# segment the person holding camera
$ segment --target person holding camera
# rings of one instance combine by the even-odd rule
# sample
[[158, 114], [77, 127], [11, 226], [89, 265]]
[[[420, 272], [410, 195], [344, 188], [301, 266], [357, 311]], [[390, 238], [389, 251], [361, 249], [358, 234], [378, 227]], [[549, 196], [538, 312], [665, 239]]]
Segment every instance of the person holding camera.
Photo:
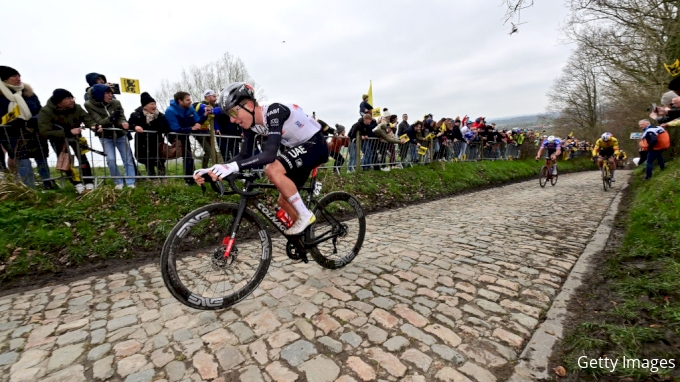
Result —
[[[94, 72], [86, 74], [86, 80], [89, 86], [86, 88], [86, 92], [84, 96], [86, 102], [89, 98], [89, 92], [93, 86], [99, 84], [103, 84], [109, 86], [112, 90], [114, 94], [120, 94], [120, 88], [118, 84], [109, 83], [104, 75]], [[115, 95], [113, 98], [115, 99]]]
[[107, 165], [112, 176], [121, 177], [116, 161], [117, 159], [116, 148], [120, 154], [124, 167], [125, 179], [119, 178], [114, 179], [115, 189], [122, 189], [126, 183], [128, 187], [134, 188], [136, 171], [132, 152], [130, 147], [128, 133], [129, 125], [125, 118], [123, 108], [119, 100], [113, 99], [113, 91], [111, 87], [105, 84], [95, 84], [88, 92], [88, 100], [85, 104], [85, 108], [97, 125], [95, 132], [100, 139], [107, 159]]

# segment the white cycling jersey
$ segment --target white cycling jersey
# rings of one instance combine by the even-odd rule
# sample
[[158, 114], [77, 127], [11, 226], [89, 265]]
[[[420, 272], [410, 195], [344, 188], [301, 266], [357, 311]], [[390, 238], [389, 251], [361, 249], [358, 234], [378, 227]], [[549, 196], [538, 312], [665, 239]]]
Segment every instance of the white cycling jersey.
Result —
[[266, 126], [257, 125], [250, 129], [255, 133], [266, 136], [280, 132], [281, 136], [281, 144], [287, 147], [295, 147], [308, 140], [321, 130], [320, 124], [315, 120], [307, 116], [303, 110], [297, 104], [291, 104], [285, 105], [278, 103], [262, 106], [262, 118]]

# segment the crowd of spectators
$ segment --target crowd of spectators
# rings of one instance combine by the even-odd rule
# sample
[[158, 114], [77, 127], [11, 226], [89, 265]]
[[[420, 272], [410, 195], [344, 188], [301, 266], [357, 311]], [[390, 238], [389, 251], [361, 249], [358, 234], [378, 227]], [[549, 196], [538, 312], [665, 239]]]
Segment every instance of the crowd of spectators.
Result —
[[[76, 103], [72, 93], [64, 89], [56, 89], [43, 105], [30, 86], [22, 81], [20, 73], [12, 67], [0, 66], [0, 116], [3, 120], [0, 136], [0, 169], [12, 169], [27, 186], [35, 188], [34, 170], [31, 161], [35, 161], [44, 189], [56, 188], [47, 161], [50, 146], [56, 155], [66, 152], [74, 155], [79, 167], [64, 171], [79, 194], [93, 190], [92, 168], [85, 154], [90, 149], [83, 135], [87, 128], [101, 142], [109, 173], [117, 189], [135, 186], [135, 179], [141, 175], [136, 164], [144, 164], [147, 176], [164, 176], [168, 159], [181, 158], [185, 182], [189, 185], [195, 184], [192, 175], [195, 169], [192, 142], [201, 147], [203, 152], [201, 167], [206, 168], [209, 161], [225, 162], [239, 153], [241, 131], [217, 105], [217, 93], [210, 89], [205, 90], [202, 102], [193, 102], [189, 94], [181, 91], [176, 93], [163, 114], [152, 96], [146, 92], [141, 94], [139, 106], [127, 118], [121, 103], [115, 97], [115, 87], [101, 73], [88, 73], [85, 77], [87, 85], [83, 107]], [[368, 95], [363, 95], [357, 121], [348, 129], [338, 123], [333, 127], [317, 118], [327, 138], [331, 156], [336, 172], [345, 167], [349, 172], [372, 169], [386, 171], [419, 162], [463, 160], [473, 158], [499, 159], [519, 155], [519, 147], [539, 146], [546, 137], [545, 130], [522, 128], [501, 129], [481, 116], [472, 120], [469, 116], [435, 118], [431, 113], [411, 123], [408, 114], [397, 115], [384, 108], [375, 119], [373, 106], [368, 103]], [[680, 99], [671, 91], [662, 97], [662, 106], [653, 111], [653, 119], [663, 127], [678, 122]], [[586, 154], [591, 150], [591, 143], [569, 134], [562, 142], [563, 160]], [[358, 149], [362, 159], [357, 163]], [[122, 175], [118, 161], [122, 162]]]

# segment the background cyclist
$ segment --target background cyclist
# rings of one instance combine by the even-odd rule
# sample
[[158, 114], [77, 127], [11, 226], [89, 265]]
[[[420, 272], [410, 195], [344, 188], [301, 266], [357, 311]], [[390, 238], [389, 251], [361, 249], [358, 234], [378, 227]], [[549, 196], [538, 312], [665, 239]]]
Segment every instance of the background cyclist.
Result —
[[596, 142], [592, 152], [593, 157], [597, 156], [598, 169], [602, 169], [603, 159], [607, 157], [611, 176], [610, 178], [611, 182], [615, 182], [614, 175], [616, 167], [614, 157], [615, 159], [615, 154], [619, 154], [619, 148], [618, 141], [610, 132], [605, 132]]
[[560, 139], [555, 137], [551, 135], [546, 138], [542, 143], [537, 153], [536, 160], [540, 159], [544, 149], [546, 149], [548, 155], [552, 161], [552, 174], [556, 176], [557, 172], [555, 166], [556, 162], [556, 158], [561, 154], [561, 145], [562, 143]]

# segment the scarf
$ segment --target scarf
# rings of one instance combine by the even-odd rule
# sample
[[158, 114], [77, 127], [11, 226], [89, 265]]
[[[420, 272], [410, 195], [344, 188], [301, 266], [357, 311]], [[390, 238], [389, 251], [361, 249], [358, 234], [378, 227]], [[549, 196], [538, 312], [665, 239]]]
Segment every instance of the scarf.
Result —
[[10, 85], [4, 81], [0, 81], [0, 92], [2, 92], [2, 95], [10, 101], [8, 107], [8, 112], [12, 111], [18, 104], [20, 111], [20, 118], [26, 121], [30, 120], [32, 118], [32, 114], [30, 110], [23, 97], [24, 84], [17, 86]]
[[146, 110], [142, 109], [143, 113], [146, 118], [146, 123], [149, 124], [158, 117], [160, 113], [158, 109], [153, 113], [148, 113]]

